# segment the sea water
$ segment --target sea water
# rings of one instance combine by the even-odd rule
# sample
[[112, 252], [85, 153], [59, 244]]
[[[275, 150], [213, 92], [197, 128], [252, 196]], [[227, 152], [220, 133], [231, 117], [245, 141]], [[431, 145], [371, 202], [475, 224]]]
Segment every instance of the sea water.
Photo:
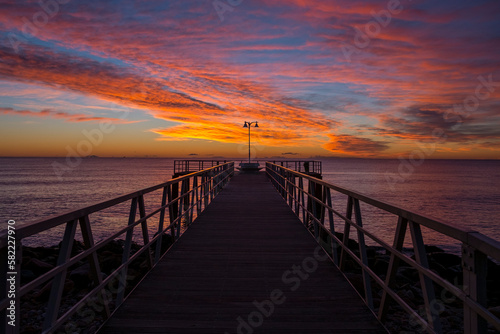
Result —
[[[462, 228], [475, 230], [500, 241], [500, 161], [487, 160], [427, 160], [412, 169], [402, 168], [400, 160], [365, 159], [323, 159], [323, 180], [336, 185], [454, 225]], [[69, 165], [64, 158], [0, 158], [0, 210], [2, 221], [15, 220], [18, 226], [41, 220], [155, 185], [171, 179], [173, 172], [173, 159], [152, 158], [148, 159], [132, 158], [88, 158]], [[380, 211], [362, 203], [361, 207], [363, 225], [377, 235], [381, 235], [386, 242], [392, 243], [397, 217]], [[130, 204], [126, 203], [113, 209], [106, 215], [91, 217], [93, 231], [97, 242], [118, 227], [126, 226]], [[453, 250], [460, 246], [457, 242], [424, 228], [424, 242]], [[28, 244], [48, 246], [58, 242], [62, 228], [56, 233], [43, 233], [29, 240]], [[346, 196], [333, 193], [334, 208], [345, 214]], [[146, 209], [157, 207], [161, 199], [160, 192], [146, 198]], [[343, 221], [335, 219], [335, 231], [343, 232]], [[353, 230], [351, 237], [356, 237]], [[56, 167], [65, 166], [63, 170]]]

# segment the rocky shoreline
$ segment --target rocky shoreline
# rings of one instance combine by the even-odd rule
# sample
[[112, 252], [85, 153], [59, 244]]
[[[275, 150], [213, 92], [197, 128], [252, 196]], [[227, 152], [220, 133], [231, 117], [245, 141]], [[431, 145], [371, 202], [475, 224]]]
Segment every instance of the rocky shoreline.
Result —
[[[49, 282], [21, 298], [21, 333], [33, 334], [41, 332], [50, 292], [51, 283]], [[52, 269], [57, 261], [59, 246], [51, 247], [23, 247], [21, 281], [23, 285], [29, 282]], [[68, 270], [65, 283], [60, 315], [67, 311], [92, 289], [94, 283], [90, 275], [90, 266], [87, 260], [83, 260]], [[61, 329], [59, 333], [95, 333], [104, 320], [102, 314], [105, 304], [102, 298], [97, 297], [86, 303]], [[450, 293], [442, 289], [436, 288], [436, 298], [434, 306], [441, 320], [444, 333], [463, 333], [463, 311], [461, 302]], [[395, 290], [401, 298], [421, 314], [425, 316], [424, 303], [420, 286], [418, 272], [402, 261], [397, 273]], [[434, 246], [426, 246], [430, 269], [459, 287], [463, 284], [461, 258]], [[422, 333], [422, 329], [394, 302], [389, 305], [388, 320], [384, 323], [391, 333]], [[121, 265], [124, 240], [117, 240], [111, 242], [98, 252], [100, 267], [104, 279]], [[488, 261], [488, 306], [495, 315], [500, 316], [500, 266], [490, 261]], [[380, 278], [385, 279], [390, 257], [382, 247], [367, 247], [369, 265]], [[145, 256], [140, 256], [129, 267], [127, 279], [127, 292], [139, 282], [147, 271], [148, 265]], [[361, 272], [353, 260], [347, 260], [345, 274], [359, 293], [363, 294], [363, 280]], [[380, 305], [382, 291], [376, 283], [372, 283], [375, 309]], [[75, 242], [72, 252], [72, 256], [84, 251], [84, 244]], [[162, 246], [164, 251], [173, 243], [169, 235], [164, 235]], [[105, 290], [112, 301], [117, 294], [111, 287]], [[358, 244], [351, 239], [348, 247], [354, 251], [358, 252]], [[133, 244], [132, 253], [136, 252], [141, 246]], [[111, 310], [115, 307], [113, 301], [107, 305]], [[405, 249], [406, 254], [412, 254], [412, 249]], [[115, 281], [111, 286], [118, 286]], [[490, 328], [491, 334], [496, 332]]]
[[[463, 306], [461, 301], [451, 293], [434, 283], [436, 300], [430, 302], [435, 316], [439, 316], [444, 333], [458, 334], [463, 332]], [[400, 260], [396, 276], [394, 289], [401, 298], [423, 318], [427, 320], [423, 296], [418, 271]], [[459, 288], [463, 288], [463, 282], [462, 259], [458, 256], [448, 252], [436, 246], [425, 246], [430, 269]], [[408, 334], [425, 332], [419, 324], [394, 301], [389, 306], [387, 318], [384, 324], [391, 333], [401, 333]], [[487, 278], [487, 305], [490, 311], [500, 318], [500, 266], [488, 259]], [[367, 246], [368, 265], [381, 279], [385, 281], [391, 255], [383, 247]], [[345, 275], [360, 295], [364, 296], [364, 286], [362, 273], [357, 263], [348, 256], [345, 268]], [[372, 280], [371, 288], [374, 293], [374, 307], [378, 309], [384, 291]], [[359, 244], [350, 238], [348, 247], [359, 257]], [[404, 247], [403, 253], [415, 259], [413, 249]], [[490, 326], [487, 333], [499, 333]], [[336, 233], [337, 238], [342, 239], [343, 233]], [[329, 236], [323, 240], [329, 245]], [[340, 257], [340, 245], [337, 250]]]
[[[86, 302], [57, 333], [73, 333], [92, 334], [96, 332], [104, 320], [103, 314], [106, 305], [111, 311], [115, 307], [114, 302], [118, 289], [118, 279], [112, 279], [104, 290], [110, 302], [105, 302], [101, 294]], [[32, 334], [41, 333], [51, 289], [51, 281], [40, 286], [21, 298], [21, 333]], [[86, 258], [73, 266], [68, 271], [65, 281], [59, 316], [63, 314], [90, 292], [95, 285], [90, 272], [90, 264]], [[52, 269], [56, 264], [60, 246], [44, 247], [28, 247], [23, 247], [21, 271], [21, 285], [26, 284]], [[107, 277], [121, 265], [124, 240], [113, 240], [98, 251], [98, 258], [103, 279]], [[127, 287], [124, 292], [127, 293], [137, 285], [148, 271], [148, 263], [144, 253], [129, 265], [127, 276]], [[74, 241], [71, 257], [82, 252], [86, 249], [81, 242]], [[162, 242], [162, 255], [172, 244], [172, 238], [168, 235], [164, 235]], [[131, 256], [142, 247], [134, 242], [131, 247]]]

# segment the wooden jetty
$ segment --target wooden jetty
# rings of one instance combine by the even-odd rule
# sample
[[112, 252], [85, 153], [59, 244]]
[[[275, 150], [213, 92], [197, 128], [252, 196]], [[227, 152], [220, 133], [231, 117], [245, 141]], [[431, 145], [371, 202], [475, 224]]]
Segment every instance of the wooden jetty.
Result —
[[[272, 163], [292, 170], [298, 172], [318, 178], [322, 178], [322, 162], [317, 160], [292, 160], [287, 159], [283, 160], [271, 160]], [[173, 178], [174, 178], [196, 172], [222, 164], [227, 163], [227, 160], [200, 160], [191, 159], [187, 160], [174, 160], [174, 169]], [[259, 164], [264, 168], [267, 161], [261, 161], [255, 160], [252, 162]]]
[[253, 333], [354, 333], [385, 333], [386, 331], [300, 221], [275, 190], [264, 173], [237, 175], [192, 225], [98, 333]]
[[[176, 163], [177, 172], [186, 174], [157, 185], [39, 221], [0, 231], [0, 282], [8, 282], [8, 289], [0, 289], [0, 333], [40, 332], [44, 334], [81, 332], [92, 328], [105, 333], [383, 333], [391, 315], [396, 312], [401, 326], [418, 332], [439, 333], [461, 330], [467, 334], [484, 334], [500, 330], [500, 319], [488, 294], [499, 278], [492, 264], [500, 261], [500, 243], [480, 233], [397, 206], [321, 180], [321, 164], [310, 161], [277, 161], [265, 163], [265, 172], [250, 174], [235, 174], [235, 162], [198, 161]], [[422, 228], [454, 241], [461, 249], [460, 262], [453, 280], [431, 267]], [[23, 256], [25, 239], [52, 232], [61, 233], [60, 244], [52, 249], [58, 254], [42, 273], [28, 280], [23, 273], [30, 259]], [[413, 299], [402, 296], [398, 271], [412, 272], [419, 287]], [[394, 220], [393, 236], [373, 228], [370, 210], [375, 210]], [[93, 224], [111, 211], [113, 218], [106, 235], [94, 238]], [[67, 278], [76, 272], [87, 274], [88, 283], [83, 290], [72, 290]], [[449, 307], [463, 309], [459, 326], [440, 320]], [[26, 308], [34, 299], [43, 313], [42, 320], [31, 321]], [[368, 255], [374, 248], [386, 258], [385, 266], [378, 266]], [[79, 250], [75, 252], [75, 237], [79, 238]], [[409, 243], [413, 251], [410, 255], [405, 248]]]

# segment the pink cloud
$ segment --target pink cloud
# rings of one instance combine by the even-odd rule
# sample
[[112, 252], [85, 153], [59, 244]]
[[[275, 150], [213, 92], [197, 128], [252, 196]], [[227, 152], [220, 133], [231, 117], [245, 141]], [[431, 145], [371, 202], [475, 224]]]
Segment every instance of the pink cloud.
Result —
[[117, 118], [104, 117], [94, 116], [79, 114], [73, 114], [49, 109], [45, 109], [38, 112], [29, 110], [16, 110], [12, 108], [6, 108], [0, 107], [0, 114], [6, 114], [31, 117], [52, 118], [65, 120], [67, 122], [101, 122], [105, 121], [117, 124], [129, 124], [134, 123], [141, 122], [143, 121], [134, 121]]

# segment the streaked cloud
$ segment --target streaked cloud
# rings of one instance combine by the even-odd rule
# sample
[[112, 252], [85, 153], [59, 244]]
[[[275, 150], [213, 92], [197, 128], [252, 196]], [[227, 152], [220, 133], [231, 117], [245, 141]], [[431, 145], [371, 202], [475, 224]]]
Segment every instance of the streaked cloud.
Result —
[[[6, 0], [0, 9], [0, 79], [5, 82], [28, 84], [43, 91], [52, 90], [60, 101], [67, 92], [122, 106], [134, 115], [129, 120], [152, 119], [146, 133], [154, 133], [160, 142], [214, 141], [227, 144], [245, 142], [247, 134], [241, 128], [243, 121], [258, 121], [262, 126], [251, 135], [263, 147], [284, 147], [281, 152], [287, 152], [291, 146], [311, 147], [311, 154], [337, 154], [359, 156], [394, 156], [419, 141], [432, 140], [432, 131], [438, 127], [447, 134], [440, 150], [458, 152], [457, 145], [491, 151], [491, 157], [497, 157], [495, 145], [500, 139], [500, 87], [496, 86], [478, 108], [459, 123], [450, 121], [450, 110], [476, 91], [479, 76], [491, 76], [495, 83], [500, 82], [500, 2], [491, 0], [467, 1], [401, 1], [402, 9], [390, 17], [390, 21], [347, 61], [342, 49], [345, 45], [353, 45], [356, 34], [387, 10], [388, 1], [262, 0], [242, 3], [221, 22], [211, 3], [191, 0], [163, 2], [101, 1], [73, 1], [59, 6], [58, 11], [42, 28], [30, 29], [26, 24], [41, 8], [38, 2]], [[24, 112], [25, 118], [42, 116], [76, 122], [91, 121], [92, 115], [84, 115], [79, 109], [64, 108], [65, 117], [55, 111], [71, 103], [44, 101], [39, 106], [9, 101], [15, 92], [0, 94], [0, 105], [4, 115]], [[113, 119], [117, 116], [100, 105], [88, 105], [98, 117]], [[22, 43], [13, 48], [13, 35]], [[463, 150], [464, 157], [471, 151]]]
[[351, 135], [339, 135], [329, 134], [330, 141], [323, 146], [327, 149], [337, 154], [345, 156], [374, 157], [379, 157], [384, 155], [383, 152], [389, 148], [388, 142], [374, 140], [369, 138], [365, 138]]
[[73, 114], [65, 112], [48, 109], [44, 109], [40, 111], [22, 110], [17, 110], [10, 108], [4, 108], [0, 107], [0, 114], [8, 114], [12, 115], [33, 117], [48, 118], [61, 119], [67, 122], [106, 122], [118, 124], [127, 124], [136, 123], [142, 121], [125, 120], [127, 119], [105, 117], [95, 116], [80, 114]]

